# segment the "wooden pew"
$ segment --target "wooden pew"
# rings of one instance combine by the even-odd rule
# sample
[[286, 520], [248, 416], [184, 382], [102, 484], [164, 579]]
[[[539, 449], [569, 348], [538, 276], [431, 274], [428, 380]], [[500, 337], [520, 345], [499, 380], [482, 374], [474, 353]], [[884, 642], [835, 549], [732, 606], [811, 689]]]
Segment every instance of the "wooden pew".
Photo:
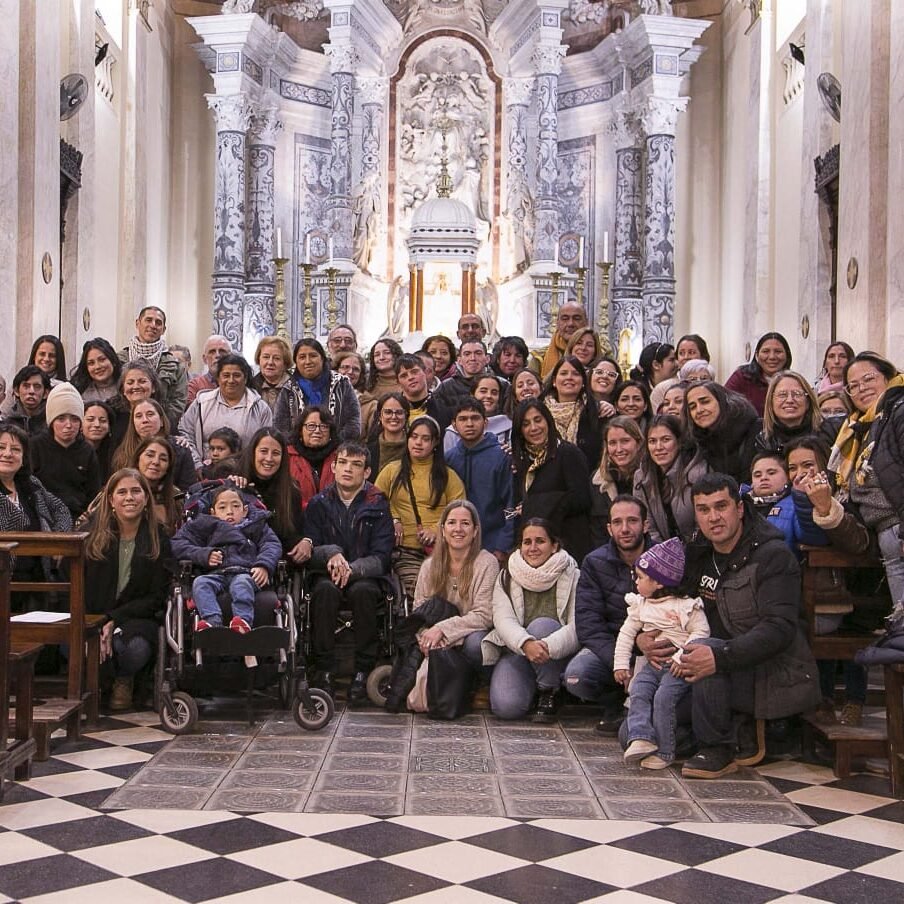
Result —
[[38, 593], [68, 592], [70, 617], [65, 620], [49, 624], [12, 622], [11, 637], [14, 643], [29, 644], [67, 644], [69, 657], [65, 697], [37, 704], [34, 711], [35, 735], [38, 747], [36, 760], [45, 760], [49, 755], [50, 736], [57, 727], [65, 724], [68, 738], [73, 741], [79, 737], [81, 712], [86, 712], [88, 725], [96, 724], [99, 712], [99, 683], [100, 631], [105, 616], [85, 614], [85, 543], [88, 533], [4, 532], [0, 539], [17, 544], [17, 555], [59, 557], [69, 562], [69, 582], [11, 582], [10, 590]]
[[[10, 643], [10, 593], [11, 555], [16, 547], [14, 543], [2, 543], [0, 547], [0, 800], [3, 796], [4, 780], [13, 770], [16, 779], [23, 780], [30, 778], [31, 764], [36, 748], [33, 732], [32, 711], [33, 671], [41, 646], [34, 644], [19, 645]], [[10, 691], [13, 683], [16, 690], [15, 723], [13, 739], [9, 738], [10, 708]]]

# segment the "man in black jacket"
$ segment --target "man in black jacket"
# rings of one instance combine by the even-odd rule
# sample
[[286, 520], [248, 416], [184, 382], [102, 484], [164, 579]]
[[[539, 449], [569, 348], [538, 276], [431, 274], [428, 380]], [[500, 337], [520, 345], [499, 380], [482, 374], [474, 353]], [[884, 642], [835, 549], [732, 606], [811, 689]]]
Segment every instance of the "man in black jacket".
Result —
[[377, 611], [383, 592], [378, 579], [388, 575], [394, 540], [393, 524], [387, 499], [368, 479], [370, 473], [368, 449], [356, 442], [344, 442], [338, 447], [333, 469], [335, 482], [312, 499], [305, 512], [306, 538], [312, 545], [310, 568], [316, 576], [311, 598], [312, 658], [317, 673], [312, 683], [332, 693], [331, 673], [335, 666], [335, 630], [338, 613], [343, 603], [352, 610], [355, 636], [355, 674], [348, 692], [348, 705], [358, 705], [366, 701], [366, 677], [376, 664], [377, 634]]
[[685, 578], [689, 593], [703, 598], [712, 637], [686, 647], [676, 671], [692, 685], [692, 725], [700, 750], [683, 765], [683, 775], [698, 778], [715, 778], [736, 771], [739, 765], [755, 765], [764, 755], [763, 731], [753, 732], [754, 720], [786, 718], [816, 706], [820, 700], [816, 665], [806, 637], [801, 607], [799, 568], [781, 533], [758, 516], [751, 506], [741, 500], [738, 485], [731, 476], [714, 473], [698, 479], [691, 491], [700, 537], [688, 546]]
[[615, 642], [626, 615], [625, 593], [635, 591], [633, 568], [638, 557], [651, 544], [645, 533], [647, 514], [646, 505], [629, 495], [620, 495], [612, 503], [609, 510], [607, 529], [611, 540], [586, 556], [582, 564], [575, 600], [575, 621], [578, 639], [582, 648], [567, 666], [564, 675], [564, 686], [573, 695], [584, 700], [603, 703], [603, 719], [596, 728], [606, 736], [615, 736], [623, 716], [623, 693], [613, 676]]

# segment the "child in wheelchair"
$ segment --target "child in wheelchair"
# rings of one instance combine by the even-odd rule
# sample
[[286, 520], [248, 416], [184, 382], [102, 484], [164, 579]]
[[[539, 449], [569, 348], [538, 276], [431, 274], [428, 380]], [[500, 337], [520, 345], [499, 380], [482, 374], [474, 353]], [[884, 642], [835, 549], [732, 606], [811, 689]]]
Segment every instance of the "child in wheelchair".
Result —
[[192, 581], [192, 596], [199, 615], [195, 631], [222, 626], [222, 616], [218, 595], [228, 590], [233, 614], [229, 627], [240, 634], [247, 634], [253, 625], [255, 593], [271, 581], [282, 554], [282, 544], [268, 524], [269, 512], [264, 508], [250, 508], [236, 486], [227, 483], [212, 492], [209, 513], [200, 513], [183, 525], [171, 540], [175, 558], [188, 560], [203, 572]]

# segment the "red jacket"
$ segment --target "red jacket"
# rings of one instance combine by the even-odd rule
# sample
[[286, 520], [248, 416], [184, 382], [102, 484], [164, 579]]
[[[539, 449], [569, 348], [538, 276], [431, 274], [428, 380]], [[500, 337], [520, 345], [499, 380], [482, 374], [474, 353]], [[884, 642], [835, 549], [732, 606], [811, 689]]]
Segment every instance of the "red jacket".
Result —
[[331, 452], [324, 460], [318, 474], [312, 466], [309, 461], [300, 454], [294, 445], [288, 445], [290, 474], [299, 486], [302, 499], [302, 509], [306, 508], [311, 498], [334, 482], [334, 477], [332, 465], [336, 458], [336, 451]]

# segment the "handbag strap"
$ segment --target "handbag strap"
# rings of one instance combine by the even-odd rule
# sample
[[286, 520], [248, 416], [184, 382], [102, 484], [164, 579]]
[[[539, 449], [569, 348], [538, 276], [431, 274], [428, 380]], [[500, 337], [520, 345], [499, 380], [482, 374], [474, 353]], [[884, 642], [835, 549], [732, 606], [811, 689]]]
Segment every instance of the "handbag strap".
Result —
[[419, 528], [423, 527], [411, 480], [410, 475], [406, 477], [406, 488], [409, 496], [417, 527]]

